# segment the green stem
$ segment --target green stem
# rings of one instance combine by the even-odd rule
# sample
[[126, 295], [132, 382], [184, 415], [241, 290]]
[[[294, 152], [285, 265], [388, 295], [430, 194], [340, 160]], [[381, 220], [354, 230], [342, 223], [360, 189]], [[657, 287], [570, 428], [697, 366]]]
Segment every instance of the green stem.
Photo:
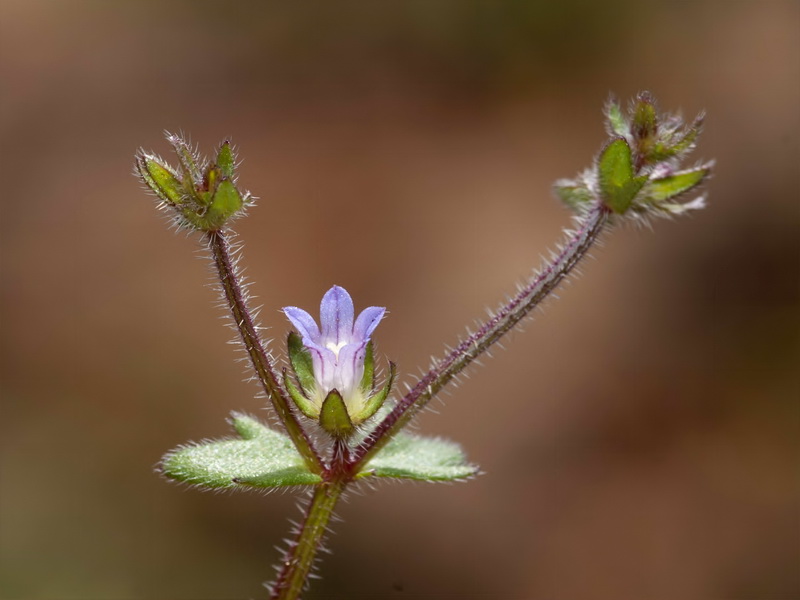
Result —
[[315, 557], [323, 542], [328, 524], [333, 514], [333, 510], [347, 484], [346, 480], [338, 480], [318, 484], [311, 499], [297, 538], [287, 550], [279, 575], [271, 590], [271, 600], [294, 600], [300, 597], [314, 563]]
[[323, 473], [325, 469], [322, 462], [311, 441], [299, 422], [283, 389], [280, 385], [258, 334], [257, 329], [249, 312], [235, 268], [230, 256], [229, 244], [224, 231], [212, 231], [207, 233], [207, 238], [225, 297], [235, 323], [258, 378], [265, 390], [275, 410], [286, 429], [295, 446], [312, 472]]
[[384, 419], [355, 450], [350, 465], [353, 473], [357, 473], [412, 417], [422, 407], [458, 374], [517, 324], [548, 296], [565, 279], [598, 239], [608, 223], [610, 210], [599, 203], [580, 219], [579, 225], [556, 256], [539, 271], [533, 277], [510, 302], [500, 308], [497, 313], [441, 360], [436, 363], [417, 383]]

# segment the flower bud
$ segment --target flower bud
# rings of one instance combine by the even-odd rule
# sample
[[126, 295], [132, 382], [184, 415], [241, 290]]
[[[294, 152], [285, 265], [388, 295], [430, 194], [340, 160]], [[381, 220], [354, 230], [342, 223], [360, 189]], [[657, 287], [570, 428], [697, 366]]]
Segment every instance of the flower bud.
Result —
[[703, 183], [710, 174], [713, 163], [709, 162], [689, 169], [681, 169], [680, 162], [694, 147], [702, 126], [704, 116], [700, 115], [687, 126], [679, 115], [659, 114], [655, 101], [648, 92], [641, 92], [635, 99], [626, 115], [616, 100], [610, 99], [605, 107], [606, 127], [611, 139], [604, 147], [592, 168], [585, 171], [573, 180], [563, 179], [557, 181], [553, 189], [559, 199], [572, 209], [580, 213], [599, 203], [618, 215], [647, 216], [671, 216], [704, 207], [704, 196], [685, 202], [676, 201]]
[[136, 169], [143, 182], [164, 204], [174, 210], [180, 226], [207, 232], [220, 230], [229, 219], [241, 214], [252, 201], [250, 194], [240, 192], [235, 184], [235, 158], [230, 143], [226, 140], [220, 147], [215, 162], [202, 161], [184, 139], [177, 135], [167, 134], [167, 139], [173, 147], [179, 159], [179, 169], [174, 168], [160, 158], [140, 150], [136, 157]]
[[638, 160], [645, 161], [652, 160], [651, 150], [655, 142], [658, 131], [658, 121], [656, 109], [654, 102], [649, 92], [644, 91], [638, 94], [637, 98], [631, 112], [631, 127], [630, 131]]

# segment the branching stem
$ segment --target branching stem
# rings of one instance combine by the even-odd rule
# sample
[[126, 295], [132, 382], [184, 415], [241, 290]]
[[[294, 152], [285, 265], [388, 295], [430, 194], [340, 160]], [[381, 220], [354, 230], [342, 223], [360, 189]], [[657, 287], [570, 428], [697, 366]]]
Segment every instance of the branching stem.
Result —
[[292, 408], [288, 397], [279, 383], [274, 370], [267, 355], [247, 306], [230, 253], [229, 243], [223, 231], [213, 231], [205, 234], [208, 242], [228, 306], [257, 376], [273, 406], [294, 444], [312, 472], [321, 473], [325, 470], [323, 463], [313, 444], [298, 420]]
[[374, 454], [384, 446], [412, 417], [422, 407], [460, 372], [510, 330], [557, 287], [587, 253], [602, 233], [609, 219], [610, 210], [602, 204], [598, 203], [582, 217], [577, 228], [554, 259], [543, 267], [515, 297], [475, 332], [464, 340], [444, 358], [435, 364], [400, 401], [395, 407], [355, 451], [351, 460], [352, 472], [358, 472]]

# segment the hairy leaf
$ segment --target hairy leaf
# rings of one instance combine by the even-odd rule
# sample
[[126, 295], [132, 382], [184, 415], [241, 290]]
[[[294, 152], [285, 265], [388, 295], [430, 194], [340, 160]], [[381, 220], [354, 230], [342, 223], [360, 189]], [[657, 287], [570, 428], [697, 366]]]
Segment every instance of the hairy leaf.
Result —
[[231, 416], [233, 425], [242, 438], [201, 442], [180, 447], [168, 453], [162, 461], [162, 471], [168, 477], [194, 485], [215, 488], [230, 488], [239, 486], [274, 487], [320, 483], [321, 478], [307, 469], [302, 458], [288, 437], [267, 427], [252, 417], [235, 413]]
[[427, 438], [400, 433], [369, 461], [358, 478], [370, 476], [406, 479], [430, 482], [460, 480], [476, 475], [479, 471], [477, 466], [468, 463], [460, 446], [453, 442], [438, 438]]

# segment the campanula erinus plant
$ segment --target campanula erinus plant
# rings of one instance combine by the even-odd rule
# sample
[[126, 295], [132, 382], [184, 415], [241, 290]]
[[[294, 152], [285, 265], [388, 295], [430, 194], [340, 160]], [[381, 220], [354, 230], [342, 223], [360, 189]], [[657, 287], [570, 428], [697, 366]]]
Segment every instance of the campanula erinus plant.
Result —
[[286, 368], [279, 368], [269, 353], [247, 301], [231, 242], [231, 224], [253, 205], [253, 197], [239, 187], [236, 176], [236, 158], [228, 140], [222, 144], [213, 160], [203, 160], [181, 136], [166, 135], [178, 158], [178, 167], [142, 150], [136, 155], [136, 172], [170, 215], [177, 228], [198, 232], [210, 254], [222, 294], [254, 372], [283, 428], [280, 432], [245, 414], [232, 413], [231, 423], [239, 438], [182, 445], [164, 455], [160, 469], [167, 478], [210, 489], [295, 488], [306, 490], [305, 515], [278, 566], [278, 576], [268, 587], [273, 600], [298, 599], [305, 589], [337, 503], [349, 487], [380, 478], [434, 482], [467, 480], [479, 473], [477, 466], [467, 461], [462, 449], [453, 442], [410, 434], [404, 430], [417, 413], [453, 379], [519, 323], [569, 276], [601, 236], [619, 224], [680, 215], [704, 207], [705, 197], [692, 194], [710, 175], [712, 163], [681, 166], [695, 145], [702, 126], [702, 115], [687, 124], [677, 115], [660, 114], [650, 94], [642, 92], [624, 109], [612, 98], [605, 107], [606, 127], [609, 138], [589, 168], [573, 179], [557, 180], [554, 194], [575, 212], [574, 225], [557, 251], [518, 290], [515, 296], [431, 365], [404, 395], [394, 393], [397, 370], [392, 362], [382, 368], [372, 340], [387, 309], [369, 306], [356, 313], [354, 301], [344, 288], [334, 284], [321, 299], [319, 320], [304, 308], [290, 306], [282, 309], [288, 321]]

